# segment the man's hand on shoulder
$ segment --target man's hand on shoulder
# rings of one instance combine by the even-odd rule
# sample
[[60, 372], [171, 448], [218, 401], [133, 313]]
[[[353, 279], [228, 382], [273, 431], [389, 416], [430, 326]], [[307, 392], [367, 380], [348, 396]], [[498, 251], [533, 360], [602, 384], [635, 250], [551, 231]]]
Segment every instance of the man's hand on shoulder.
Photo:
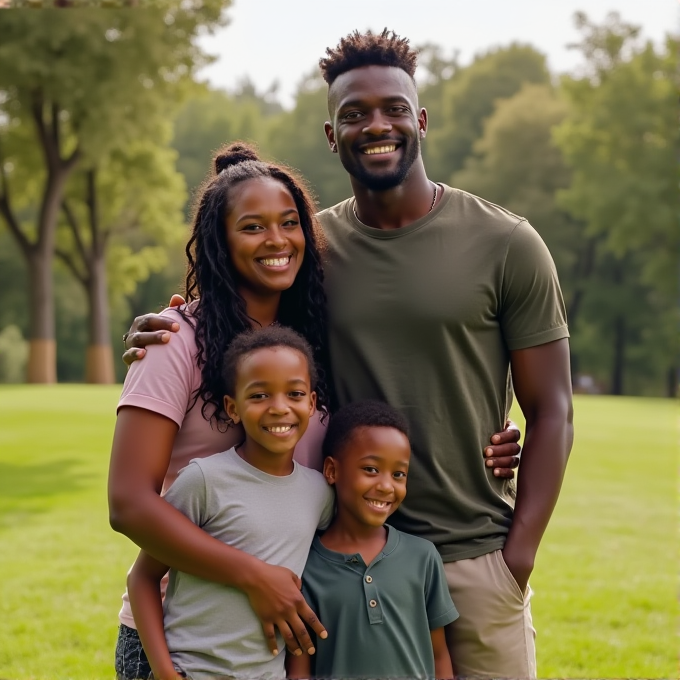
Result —
[[[125, 351], [122, 357], [124, 362], [129, 366], [135, 361], [142, 359], [146, 352], [145, 347], [152, 344], [162, 344], [170, 341], [170, 333], [179, 331], [179, 324], [166, 316], [150, 313], [135, 318], [129, 330], [123, 337]], [[168, 307], [178, 307], [186, 303], [184, 298], [177, 294], [173, 294]]]

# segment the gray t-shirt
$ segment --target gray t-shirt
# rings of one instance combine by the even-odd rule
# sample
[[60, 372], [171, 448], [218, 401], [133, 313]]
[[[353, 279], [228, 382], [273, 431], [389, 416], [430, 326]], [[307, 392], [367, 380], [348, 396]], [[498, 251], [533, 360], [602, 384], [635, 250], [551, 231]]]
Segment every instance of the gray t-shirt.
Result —
[[[334, 494], [320, 473], [295, 463], [293, 473], [283, 477], [269, 475], [245, 462], [233, 448], [228, 451], [193, 461], [183, 469], [164, 498], [213, 537], [271, 564], [286, 567], [301, 577], [312, 540], [317, 529], [327, 526], [333, 514]], [[267, 645], [259, 621], [242, 591], [170, 569], [170, 579], [164, 603], [164, 624], [166, 638], [172, 659], [195, 680], [208, 680], [217, 675], [240, 679], [251, 678], [284, 678], [284, 643], [279, 637], [279, 656], [273, 659]]]
[[444, 187], [443, 197], [431, 213], [403, 228], [386, 231], [365, 226], [354, 216], [352, 198], [318, 214], [329, 244], [324, 271], [328, 301], [330, 353], [335, 386], [340, 405], [363, 399], [383, 400], [402, 411], [409, 421], [413, 454], [409, 471], [408, 495], [389, 523], [400, 529], [433, 541], [445, 561], [472, 558], [502, 548], [513, 517], [514, 484], [494, 476], [485, 464], [482, 452], [492, 434], [502, 429], [509, 408], [508, 389], [510, 353], [568, 337], [565, 310], [554, 264], [545, 244], [525, 219], [464, 191]]

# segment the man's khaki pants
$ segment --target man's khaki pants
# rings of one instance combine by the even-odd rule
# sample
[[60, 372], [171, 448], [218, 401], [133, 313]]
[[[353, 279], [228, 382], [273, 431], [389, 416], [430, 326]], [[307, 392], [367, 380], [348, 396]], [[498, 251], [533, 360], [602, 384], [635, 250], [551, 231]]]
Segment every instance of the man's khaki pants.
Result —
[[528, 586], [523, 595], [504, 561], [500, 550], [476, 558], [444, 563], [449, 590], [460, 617], [446, 628], [447, 642], [456, 674], [462, 678], [493, 678], [536, 679], [535, 637], [530, 608], [531, 590]]

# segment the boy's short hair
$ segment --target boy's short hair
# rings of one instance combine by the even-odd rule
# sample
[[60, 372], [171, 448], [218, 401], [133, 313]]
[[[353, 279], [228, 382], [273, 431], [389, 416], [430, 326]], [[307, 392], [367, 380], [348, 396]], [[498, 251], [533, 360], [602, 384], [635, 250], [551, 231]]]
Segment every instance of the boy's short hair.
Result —
[[364, 66], [389, 66], [402, 68], [413, 80], [417, 64], [417, 51], [410, 47], [408, 39], [400, 37], [396, 33], [385, 28], [381, 33], [375, 34], [369, 30], [363, 34], [356, 31], [342, 38], [336, 48], [326, 48], [326, 57], [320, 59], [319, 64], [323, 78], [330, 87], [337, 77], [346, 72]]
[[243, 357], [256, 350], [280, 347], [286, 347], [298, 351], [306, 358], [309, 370], [310, 380], [312, 391], [316, 387], [318, 376], [311, 347], [304, 337], [290, 328], [276, 325], [245, 331], [235, 336], [225, 353], [222, 366], [222, 375], [227, 395], [234, 397], [236, 378], [239, 364]]
[[408, 424], [406, 419], [398, 410], [386, 403], [373, 400], [365, 400], [348, 404], [332, 415], [323, 444], [322, 449], [324, 458], [335, 455], [350, 441], [355, 430], [364, 427], [388, 427], [393, 428], [401, 432], [408, 438]]

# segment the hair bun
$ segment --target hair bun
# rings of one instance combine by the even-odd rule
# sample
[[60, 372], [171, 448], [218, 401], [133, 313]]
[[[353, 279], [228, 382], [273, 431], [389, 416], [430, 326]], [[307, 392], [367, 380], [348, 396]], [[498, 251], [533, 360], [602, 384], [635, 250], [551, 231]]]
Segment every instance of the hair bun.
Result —
[[229, 167], [247, 161], [260, 161], [259, 156], [254, 148], [241, 142], [236, 142], [220, 149], [216, 155], [214, 160], [215, 170], [217, 174]]

